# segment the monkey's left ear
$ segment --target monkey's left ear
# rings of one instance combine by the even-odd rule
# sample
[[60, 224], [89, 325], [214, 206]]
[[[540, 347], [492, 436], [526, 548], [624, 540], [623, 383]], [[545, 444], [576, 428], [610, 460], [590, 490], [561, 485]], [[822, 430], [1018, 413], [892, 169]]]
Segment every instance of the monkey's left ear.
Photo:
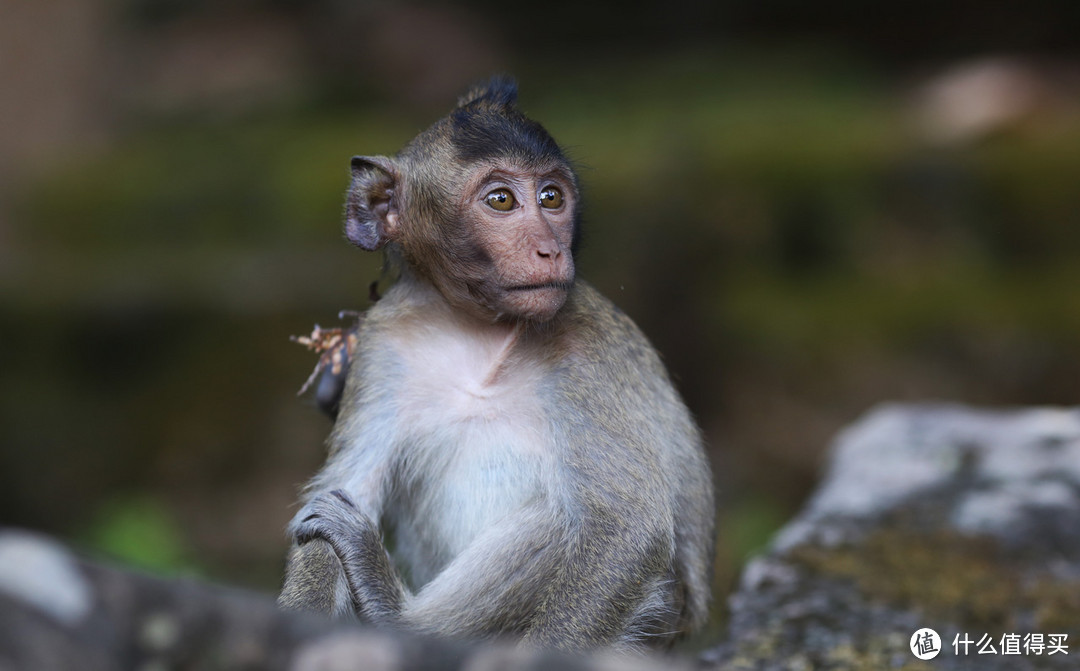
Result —
[[351, 160], [352, 179], [347, 195], [345, 213], [345, 235], [350, 242], [368, 251], [375, 251], [391, 240], [396, 232], [399, 214], [394, 196], [399, 180], [398, 172], [391, 158], [381, 156], [354, 156]]

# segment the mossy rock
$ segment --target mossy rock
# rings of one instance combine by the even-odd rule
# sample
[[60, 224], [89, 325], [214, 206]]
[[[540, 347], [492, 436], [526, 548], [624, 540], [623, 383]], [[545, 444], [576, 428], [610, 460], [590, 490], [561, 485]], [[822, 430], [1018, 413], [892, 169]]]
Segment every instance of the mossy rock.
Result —
[[[779, 533], [768, 553], [750, 564], [733, 599], [729, 640], [704, 656], [717, 669], [1047, 669], [1072, 668], [1080, 648], [1072, 649], [1080, 638], [1080, 411], [1057, 409], [982, 412], [951, 406], [893, 406], [879, 409], [841, 435], [834, 448], [826, 479], [805, 510]], [[925, 626], [941, 635], [940, 653], [933, 660], [919, 660], [909, 648], [912, 635]], [[1039, 654], [1030, 633], [1062, 644], [1052, 655], [1048, 645]]]

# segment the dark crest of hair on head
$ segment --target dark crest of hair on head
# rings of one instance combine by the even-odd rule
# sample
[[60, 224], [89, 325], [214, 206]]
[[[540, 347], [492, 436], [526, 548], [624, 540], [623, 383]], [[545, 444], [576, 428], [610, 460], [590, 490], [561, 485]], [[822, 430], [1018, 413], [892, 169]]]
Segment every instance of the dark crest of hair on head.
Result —
[[497, 76], [485, 83], [471, 89], [459, 99], [458, 106], [450, 115], [451, 132], [450, 137], [459, 159], [469, 162], [486, 160], [498, 157], [508, 157], [532, 164], [537, 164], [551, 160], [567, 162], [558, 145], [542, 125], [528, 118], [516, 107], [517, 95], [517, 84], [511, 77]]

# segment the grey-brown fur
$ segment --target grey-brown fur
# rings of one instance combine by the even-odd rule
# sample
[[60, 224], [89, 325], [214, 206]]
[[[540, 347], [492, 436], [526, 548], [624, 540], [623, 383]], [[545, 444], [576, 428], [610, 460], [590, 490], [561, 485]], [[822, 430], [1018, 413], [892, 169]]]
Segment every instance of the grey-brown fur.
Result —
[[[562, 155], [521, 156], [531, 150], [547, 152], [534, 126], [503, 156], [495, 146], [488, 157], [464, 163], [450, 123], [444, 119], [416, 139], [398, 157], [360, 163], [346, 214], [371, 231], [365, 249], [385, 245], [402, 260], [401, 278], [364, 317], [330, 444], [328, 463], [309, 485], [290, 530], [295, 540], [280, 601], [283, 606], [358, 616], [367, 621], [460, 638], [516, 637], [528, 645], [566, 649], [659, 647], [704, 623], [709, 598], [713, 524], [712, 483], [698, 430], [651, 346], [630, 319], [585, 282], [573, 282], [569, 225], [577, 226], [577, 185]], [[522, 211], [502, 220], [469, 199], [476, 170], [494, 164], [525, 180], [547, 173], [562, 187], [567, 200], [565, 215], [536, 208], [522, 190]], [[538, 258], [528, 243], [509, 261], [492, 251], [489, 219], [535, 231], [550, 226], [560, 251]], [[483, 112], [507, 127], [477, 131], [477, 137], [503, 137], [524, 119], [501, 82], [485, 97], [484, 88], [466, 95], [455, 114]], [[540, 290], [497, 292], [521, 265], [523, 278], [552, 277]], [[389, 531], [395, 539], [395, 556], [391, 562], [380, 537]]]

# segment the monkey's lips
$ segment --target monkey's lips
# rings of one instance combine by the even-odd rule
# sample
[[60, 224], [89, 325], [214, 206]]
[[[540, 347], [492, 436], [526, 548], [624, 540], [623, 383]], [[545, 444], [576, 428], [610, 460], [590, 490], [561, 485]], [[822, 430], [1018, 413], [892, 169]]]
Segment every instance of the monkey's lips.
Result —
[[553, 289], [563, 291], [568, 291], [571, 286], [571, 282], [567, 281], [552, 281], [541, 283], [531, 284], [511, 285], [504, 288], [509, 292], [527, 292]]
[[566, 299], [572, 285], [572, 281], [560, 280], [552, 280], [547, 282], [507, 285], [503, 287], [504, 291], [501, 308], [505, 312], [520, 318], [542, 321], [546, 321], [552, 318], [562, 306]]

